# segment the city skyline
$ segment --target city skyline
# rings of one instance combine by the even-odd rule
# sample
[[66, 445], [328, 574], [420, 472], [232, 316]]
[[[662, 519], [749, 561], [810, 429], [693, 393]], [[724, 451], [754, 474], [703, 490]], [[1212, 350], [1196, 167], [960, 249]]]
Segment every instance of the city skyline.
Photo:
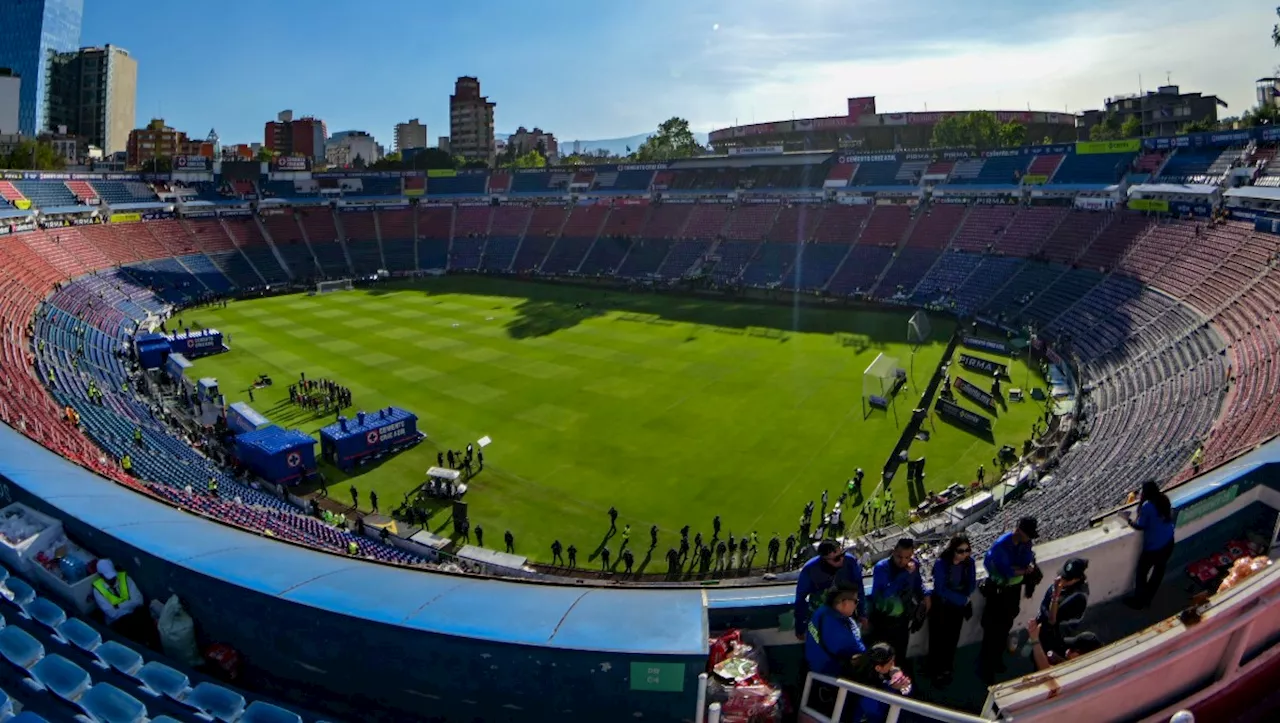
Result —
[[[801, 1], [780, 18], [760, 0], [706, 3], [692, 9], [673, 0], [625, 1], [605, 6], [564, 0], [555, 15], [570, 22], [548, 22], [537, 8], [493, 1], [493, 21], [478, 27], [468, 20], [474, 11], [393, 0], [368, 0], [358, 10], [411, 42], [343, 43], [342, 50], [324, 51], [323, 37], [333, 17], [295, 0], [270, 3], [192, 1], [179, 7], [121, 0], [86, 4], [81, 45], [117, 44], [139, 60], [138, 124], [153, 116], [199, 136], [212, 126], [227, 143], [262, 142], [262, 124], [283, 109], [324, 119], [329, 127], [366, 130], [389, 148], [396, 124], [415, 118], [441, 132], [449, 126], [448, 97], [457, 76], [474, 74], [497, 105], [496, 131], [509, 134], [519, 126], [545, 128], [564, 142], [646, 133], [671, 115], [686, 117], [697, 132], [752, 122], [838, 114], [849, 96], [876, 95], [882, 112], [977, 109], [1083, 110], [1101, 107], [1105, 98], [1171, 83], [1220, 97], [1230, 105], [1221, 115], [1236, 116], [1252, 105], [1254, 79], [1271, 74], [1277, 56], [1266, 32], [1275, 9], [1260, 0], [1225, 3], [1206, 18], [1187, 0], [1110, 2], [1090, 0], [1025, 16], [1011, 0], [996, 0], [978, 9], [958, 8], [933, 0], [905, 9], [882, 2], [861, 2]], [[204, 45], [177, 31], [192, 15], [219, 17], [219, 32]], [[274, 58], [289, 72], [287, 83], [258, 84]], [[210, 63], [196, 83], [194, 74], [202, 61]]]

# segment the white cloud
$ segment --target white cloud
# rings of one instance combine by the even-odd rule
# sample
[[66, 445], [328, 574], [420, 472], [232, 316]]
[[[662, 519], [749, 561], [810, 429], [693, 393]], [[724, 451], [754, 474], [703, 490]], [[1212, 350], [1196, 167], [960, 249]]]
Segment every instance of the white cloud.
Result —
[[[1271, 45], [1268, 30], [1275, 17], [1272, 4], [1258, 0], [1221, 2], [1205, 13], [1202, 5], [1179, 2], [1161, 4], [1145, 1], [1117, 5], [1105, 11], [1055, 17], [1015, 32], [999, 44], [992, 38], [966, 41], [966, 33], [940, 35], [937, 28], [903, 39], [901, 52], [882, 52], [893, 43], [862, 29], [852, 37], [840, 31], [848, 17], [831, 15], [826, 23], [807, 16], [808, 29], [744, 24], [725, 25], [700, 52], [672, 59], [662, 105], [676, 105], [698, 130], [779, 119], [843, 114], [847, 96], [876, 95], [880, 112], [990, 108], [995, 109], [1079, 110], [1099, 107], [1108, 96], [1139, 91], [1139, 74], [1147, 91], [1166, 83], [1166, 74], [1184, 90], [1216, 94], [1231, 105], [1221, 115], [1237, 115], [1253, 103], [1253, 80], [1270, 74], [1280, 56]], [[860, 36], [878, 50], [859, 53]]]

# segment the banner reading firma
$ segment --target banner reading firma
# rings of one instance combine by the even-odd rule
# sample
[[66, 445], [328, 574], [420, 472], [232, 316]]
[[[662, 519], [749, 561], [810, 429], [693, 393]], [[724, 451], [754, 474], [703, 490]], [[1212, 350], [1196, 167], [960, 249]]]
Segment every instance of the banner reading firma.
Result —
[[1077, 155], [1137, 152], [1141, 150], [1141, 139], [1128, 139], [1124, 140], [1102, 141], [1076, 142], [1076, 151]]

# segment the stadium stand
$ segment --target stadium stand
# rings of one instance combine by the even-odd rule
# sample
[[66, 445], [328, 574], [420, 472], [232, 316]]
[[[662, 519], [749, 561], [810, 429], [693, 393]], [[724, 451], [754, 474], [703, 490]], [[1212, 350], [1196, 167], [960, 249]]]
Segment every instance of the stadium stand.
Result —
[[344, 239], [346, 248], [349, 255], [353, 272], [358, 275], [371, 275], [382, 269], [388, 269], [388, 264], [384, 262], [378, 232], [378, 215], [374, 212], [355, 212], [336, 215], [336, 223], [340, 228], [340, 237]]
[[796, 245], [796, 253], [794, 262], [783, 278], [782, 283], [783, 288], [794, 289], [805, 291], [817, 291], [824, 289], [849, 252], [852, 247], [844, 244], [801, 242]]
[[873, 208], [868, 205], [856, 205], [852, 206], [836, 205], [826, 209], [813, 232], [813, 237], [817, 242], [832, 243], [853, 243], [858, 240]]
[[1027, 257], [1037, 254], [1049, 237], [1054, 232], [1067, 216], [1067, 209], [1048, 207], [1031, 207], [1020, 210], [996, 243], [997, 253]]
[[894, 160], [890, 161], [871, 161], [859, 163], [855, 173], [852, 178], [851, 185], [858, 186], [880, 186], [899, 185], [896, 179], [902, 165], [901, 161]]
[[480, 196], [484, 194], [487, 182], [487, 174], [479, 173], [470, 173], [461, 175], [446, 177], [431, 177], [427, 179], [427, 185], [426, 189], [429, 196]]
[[891, 247], [858, 244], [851, 249], [836, 272], [832, 275], [826, 290], [833, 295], [851, 295], [855, 293], [868, 293], [893, 257], [894, 251]]
[[902, 205], [888, 205], [884, 206], [876, 206], [868, 219], [859, 239], [859, 245], [874, 245], [895, 247], [900, 244], [905, 233], [913, 220], [912, 208]]
[[[1028, 166], [1028, 159], [1024, 156], [1013, 155], [1011, 156], [992, 156], [985, 159], [980, 171], [974, 180], [975, 184], [1005, 185], [1017, 185], [1023, 173], [1033, 173]], [[1056, 163], [1049, 170], [1050, 174], [1056, 167]]]
[[1048, 184], [1059, 185], [1075, 184], [1082, 185], [1104, 185], [1116, 183], [1129, 168], [1136, 155], [1135, 153], [1119, 153], [1085, 154], [1067, 154]]
[[[710, 230], [709, 235], [713, 237], [721, 235], [730, 240], [762, 240], [767, 236], [779, 214], [781, 207], [775, 204], [756, 204], [737, 207], [724, 224], [722, 234]], [[708, 237], [708, 232], [698, 232], [702, 225], [702, 220], [698, 218], [689, 224], [689, 236]]]
[[106, 204], [110, 205], [136, 203], [154, 202], [158, 200], [156, 194], [145, 184], [138, 181], [113, 181], [101, 180], [92, 182], [92, 187]]
[[943, 249], [948, 246], [966, 215], [966, 207], [958, 205], [930, 205], [917, 220], [906, 242], [907, 247]]
[[885, 271], [877, 287], [877, 295], [885, 298], [897, 296], [910, 297], [920, 282], [938, 261], [942, 252], [936, 248], [927, 248], [906, 246], [895, 253], [891, 263]]
[[768, 288], [779, 285], [784, 281], [784, 276], [796, 262], [799, 251], [799, 245], [794, 243], [763, 242], [760, 246], [758, 252], [742, 271], [742, 283], [747, 286]]
[[565, 208], [560, 206], [540, 206], [533, 209], [531, 217], [511, 266], [511, 270], [518, 273], [527, 273], [537, 271], [550, 250], [566, 221], [568, 215]]
[[268, 284], [285, 283], [291, 279], [291, 273], [278, 260], [267, 241], [257, 221], [251, 216], [218, 219], [247, 259]]
[[1041, 178], [1052, 180], [1054, 176], [1066, 158], [1065, 154], [1046, 154], [1034, 156], [1029, 164], [1026, 168], [1026, 176], [1030, 176], [1034, 178]]
[[1113, 218], [1112, 214], [1096, 212], [1068, 212], [1064, 220], [1047, 239], [1040, 252], [1040, 256], [1056, 263], [1071, 264], [1080, 256], [1102, 230]]
[[42, 208], [62, 208], [82, 205], [71, 191], [63, 184], [30, 180], [12, 181], [19, 192], [26, 198], [31, 200], [35, 206]]
[[794, 204], [783, 206], [777, 213], [776, 218], [764, 237], [767, 241], [799, 243], [814, 240], [817, 227], [821, 222], [825, 208], [817, 204]]
[[655, 239], [641, 238], [633, 241], [625, 257], [616, 268], [615, 275], [624, 278], [642, 278], [651, 276], [656, 274], [671, 249], [672, 242], [661, 238]]
[[[697, 205], [688, 215], [688, 220], [681, 231], [677, 230], [676, 234], [686, 238], [713, 239], [722, 236], [731, 209], [722, 205], [711, 205], [707, 206]], [[646, 228], [646, 235], [657, 235], [666, 228], [659, 228], [656, 222], [657, 213]], [[748, 232], [748, 237], [742, 240], [748, 240], [761, 237], [763, 233], [756, 229]], [[766, 216], [777, 209], [771, 208], [764, 212]]]
[[66, 188], [72, 193], [76, 200], [85, 205], [98, 205], [102, 200], [92, 185], [86, 181], [72, 180], [65, 183]]
[[417, 269], [414, 221], [414, 211], [408, 207], [397, 209], [381, 209], [377, 211], [377, 222], [384, 260], [388, 271], [395, 272], [405, 272]]
[[632, 206], [614, 209], [601, 232], [604, 236], [615, 236], [619, 235], [669, 239], [677, 238], [688, 222], [694, 207], [690, 205], [672, 205], [662, 204], [649, 208]]
[[[620, 169], [612, 185], [612, 190], [623, 191], [647, 191], [652, 183], [655, 183], [655, 170], [634, 170]], [[608, 180], [599, 175], [597, 182], [604, 189], [603, 181]]]
[[952, 244], [955, 249], [981, 253], [992, 249], [1004, 231], [1011, 223], [1017, 213], [1017, 208], [1012, 206], [977, 206], [970, 209], [957, 230]]

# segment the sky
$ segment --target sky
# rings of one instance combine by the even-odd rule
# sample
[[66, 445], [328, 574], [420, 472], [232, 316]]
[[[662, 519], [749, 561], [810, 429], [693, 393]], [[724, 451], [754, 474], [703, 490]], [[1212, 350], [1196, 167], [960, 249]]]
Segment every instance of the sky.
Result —
[[448, 99], [457, 75], [475, 75], [495, 107], [497, 131], [538, 126], [564, 141], [614, 138], [647, 132], [672, 115], [685, 117], [697, 132], [744, 123], [844, 114], [848, 97], [874, 95], [880, 112], [967, 109], [1077, 111], [1100, 107], [1106, 98], [1172, 82], [1187, 90], [1216, 94], [1230, 105], [1220, 115], [1238, 115], [1253, 104], [1255, 79], [1273, 74], [1280, 58], [1270, 39], [1276, 0], [1076, 0], [1066, 3], [1032, 3], [1027, 0], [696, 0], [553, 0], [544, 3], [486, 0], [456, 3], [439, 0], [181, 0], [88, 0], [81, 43], [125, 47], [139, 61], [138, 126], [155, 116], [195, 137], [216, 129], [224, 143], [262, 142], [263, 124], [284, 109], [325, 119], [329, 131], [366, 130], [390, 148], [394, 124], [416, 117], [428, 125], [429, 139], [448, 134]]

